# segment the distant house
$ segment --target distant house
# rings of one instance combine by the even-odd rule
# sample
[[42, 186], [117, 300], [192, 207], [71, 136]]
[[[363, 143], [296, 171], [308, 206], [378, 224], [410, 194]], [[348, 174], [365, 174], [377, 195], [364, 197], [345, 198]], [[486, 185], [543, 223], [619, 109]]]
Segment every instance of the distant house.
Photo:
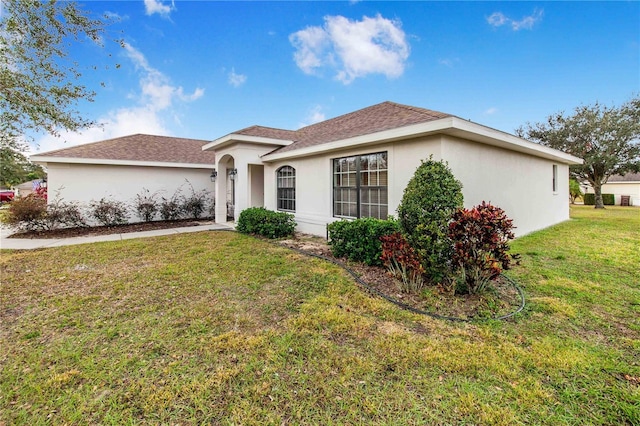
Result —
[[187, 182], [197, 191], [204, 189], [212, 193], [214, 189], [210, 179], [210, 175], [215, 165], [215, 154], [211, 152], [203, 152], [202, 148], [208, 141], [171, 137], [137, 134], [128, 136], [96, 142], [38, 154], [31, 156], [32, 161], [47, 167], [49, 198], [50, 202], [60, 197], [67, 201], [75, 201], [85, 203], [107, 197], [130, 203], [144, 189], [169, 198], [180, 188], [190, 191]]
[[[143, 135], [136, 135], [35, 155], [32, 160], [48, 167], [50, 195], [57, 186], [65, 188], [62, 194], [66, 199], [95, 199], [107, 193], [130, 199], [144, 187], [153, 191], [163, 188], [169, 192], [187, 178], [199, 187], [210, 187], [215, 194], [217, 223], [237, 219], [242, 210], [255, 206], [294, 213], [298, 231], [325, 236], [326, 223], [345, 218], [372, 217], [383, 218], [395, 214], [405, 188], [421, 161], [433, 156], [435, 160], [446, 160], [458, 180], [462, 181], [465, 206], [470, 207], [488, 201], [503, 208], [514, 221], [519, 236], [569, 219], [568, 165], [583, 163], [579, 158], [449, 114], [390, 102], [384, 102], [296, 130], [251, 126], [209, 142]], [[215, 176], [215, 183], [210, 182], [209, 176]]]
[[34, 192], [34, 191], [40, 184], [41, 180], [35, 180], [33, 181], [29, 181], [21, 183], [12, 187], [15, 192], [15, 197], [20, 198], [25, 197]]
[[[620, 205], [622, 196], [630, 196], [630, 204], [633, 206], [640, 206], [640, 173], [629, 173], [622, 176], [618, 175], [611, 176], [606, 184], [602, 185], [602, 194], [614, 194], [615, 200], [615, 205]], [[594, 193], [592, 186], [586, 186], [586, 193]]]

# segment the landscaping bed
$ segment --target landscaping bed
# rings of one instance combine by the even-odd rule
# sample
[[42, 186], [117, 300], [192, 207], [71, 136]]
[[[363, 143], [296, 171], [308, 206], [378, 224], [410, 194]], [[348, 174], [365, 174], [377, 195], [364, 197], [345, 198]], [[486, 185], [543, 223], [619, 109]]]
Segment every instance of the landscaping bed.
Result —
[[105, 235], [147, 231], [185, 227], [198, 226], [213, 223], [211, 219], [181, 219], [179, 220], [168, 220], [145, 222], [108, 226], [63, 228], [51, 230], [33, 231], [17, 232], [7, 238], [33, 239], [59, 239], [76, 237]]
[[314, 236], [302, 234], [296, 234], [294, 238], [279, 241], [280, 244], [314, 256], [318, 256], [339, 264], [353, 271], [367, 286], [366, 291], [393, 299], [401, 305], [439, 316], [462, 320], [485, 319], [495, 318], [509, 314], [517, 310], [521, 304], [521, 298], [515, 286], [507, 280], [500, 277], [485, 291], [479, 294], [453, 295], [438, 287], [428, 286], [417, 294], [402, 292], [398, 280], [387, 271], [386, 267], [372, 266], [335, 257], [325, 239]]

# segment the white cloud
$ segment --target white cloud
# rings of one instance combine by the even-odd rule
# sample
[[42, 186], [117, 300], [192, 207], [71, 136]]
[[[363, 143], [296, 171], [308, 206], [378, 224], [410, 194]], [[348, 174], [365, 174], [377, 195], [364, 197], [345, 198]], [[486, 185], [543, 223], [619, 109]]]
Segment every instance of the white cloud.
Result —
[[510, 25], [513, 31], [518, 31], [522, 29], [531, 30], [536, 23], [542, 20], [543, 14], [543, 10], [534, 9], [533, 14], [524, 17], [520, 20], [515, 20], [506, 16], [500, 12], [495, 12], [486, 18], [488, 24], [494, 27], [499, 27], [505, 25]]
[[175, 5], [173, 0], [172, 0], [170, 5], [166, 4], [161, 0], [144, 0], [145, 9], [146, 15], [152, 15], [157, 13], [163, 17], [168, 18], [171, 12], [175, 9]]
[[179, 118], [171, 107], [178, 102], [186, 103], [194, 101], [204, 96], [204, 89], [198, 87], [191, 93], [185, 93], [183, 87], [172, 85], [169, 78], [158, 70], [150, 66], [145, 56], [129, 44], [125, 44], [125, 54], [133, 62], [140, 74], [139, 81], [140, 90], [129, 97], [135, 101], [136, 105], [112, 109], [97, 120], [98, 125], [80, 132], [74, 132], [62, 131], [59, 137], [47, 135], [37, 140], [37, 151], [42, 152], [68, 147], [80, 144], [138, 133], [165, 135], [170, 135], [171, 131], [164, 122], [167, 116], [175, 121], [179, 122]]
[[229, 84], [236, 88], [239, 87], [245, 83], [247, 79], [247, 76], [242, 74], [238, 74], [236, 73], [234, 68], [233, 67], [231, 71], [228, 75], [228, 80]]
[[289, 40], [295, 48], [294, 59], [299, 68], [307, 74], [319, 74], [322, 69], [328, 68], [334, 70], [336, 79], [346, 84], [351, 83], [354, 79], [375, 73], [384, 75], [390, 78], [396, 78], [403, 74], [406, 61], [409, 55], [410, 49], [400, 22], [377, 16], [373, 18], [365, 17], [360, 21], [353, 21], [341, 16], [326, 16], [324, 25], [308, 27], [290, 35]]
[[452, 68], [457, 65], [460, 61], [460, 59], [458, 58], [442, 58], [437, 60], [440, 65], [448, 66], [446, 67]]
[[498, 109], [494, 107], [491, 107], [484, 111], [485, 116], [486, 115], [492, 115], [498, 112]]
[[501, 26], [508, 22], [508, 19], [503, 13], [499, 12], [495, 12], [487, 18], [487, 22], [492, 26], [497, 27]]
[[305, 127], [322, 121], [326, 121], [326, 117], [320, 105], [316, 105], [310, 109], [306, 117], [304, 122], [299, 124], [299, 128]]

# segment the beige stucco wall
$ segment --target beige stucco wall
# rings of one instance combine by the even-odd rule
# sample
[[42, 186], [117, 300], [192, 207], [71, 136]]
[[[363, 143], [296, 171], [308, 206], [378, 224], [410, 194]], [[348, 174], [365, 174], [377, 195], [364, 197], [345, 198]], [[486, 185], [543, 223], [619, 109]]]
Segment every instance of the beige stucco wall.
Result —
[[[462, 182], [465, 208], [469, 208], [485, 201], [502, 208], [514, 222], [516, 235], [520, 236], [569, 219], [569, 198], [568, 189], [569, 171], [567, 165], [503, 149], [462, 140], [451, 137], [443, 137], [443, 158], [447, 160], [455, 176]], [[553, 192], [553, 164], [558, 166], [558, 190]]]
[[[263, 170], [261, 156], [273, 150], [277, 146], [269, 145], [255, 145], [244, 143], [236, 143], [216, 150], [216, 169], [218, 173], [218, 178], [215, 183], [217, 197], [216, 204], [216, 222], [223, 222], [227, 221], [227, 204], [228, 194], [231, 190], [231, 184], [235, 189], [235, 204], [233, 209], [235, 220], [237, 220], [241, 211], [249, 207], [262, 207], [265, 194], [263, 188]], [[227, 175], [227, 169], [237, 168], [237, 174], [234, 181], [220, 178]]]
[[[433, 136], [330, 153], [312, 157], [273, 162], [265, 165], [265, 207], [276, 211], [276, 170], [283, 165], [290, 165], [296, 169], [296, 218], [298, 231], [325, 236], [325, 224], [338, 219], [332, 217], [332, 182], [331, 169], [332, 159], [347, 156], [387, 151], [389, 172], [389, 214], [395, 215], [405, 188], [421, 161], [433, 155], [434, 160], [446, 159], [456, 177], [462, 182], [465, 207], [471, 207], [485, 200], [503, 208], [514, 221], [517, 235], [522, 235], [569, 219], [568, 190], [568, 166], [559, 163], [477, 143], [465, 141], [444, 135]], [[552, 164], [558, 165], [558, 191], [554, 193], [552, 187]]]
[[[640, 182], [613, 182], [602, 185], [602, 194], [615, 194], [615, 205], [620, 205], [621, 201], [621, 195], [627, 195], [631, 196], [631, 206], [640, 206]], [[589, 193], [594, 193], [593, 189], [589, 185], [586, 192]]]
[[[72, 164], [50, 163], [47, 165], [49, 202], [61, 197], [66, 201], [75, 201], [86, 207], [92, 200], [99, 200], [104, 197], [111, 198], [131, 204], [135, 198], [145, 187], [152, 193], [156, 192], [161, 196], [170, 197], [181, 187], [183, 194], [187, 195], [191, 193], [190, 183], [195, 191], [208, 190], [213, 198], [214, 187], [210, 179], [211, 168], [205, 169], [131, 166]], [[130, 221], [140, 221], [132, 211]]]

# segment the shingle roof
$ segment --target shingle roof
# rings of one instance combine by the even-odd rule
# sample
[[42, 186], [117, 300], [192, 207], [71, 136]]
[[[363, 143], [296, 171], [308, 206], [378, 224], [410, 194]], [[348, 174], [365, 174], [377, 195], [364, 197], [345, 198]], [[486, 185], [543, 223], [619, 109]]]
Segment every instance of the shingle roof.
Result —
[[640, 182], [640, 173], [627, 173], [627, 174], [620, 176], [622, 175], [617, 175], [611, 176], [608, 180], [608, 182]]
[[288, 140], [294, 140], [296, 133], [295, 131], [279, 129], [255, 125], [235, 132], [233, 134], [237, 134], [249, 136], [255, 136], [275, 139]]
[[344, 139], [431, 121], [452, 116], [441, 112], [389, 102], [384, 102], [366, 108], [301, 128], [295, 131], [268, 128], [260, 126], [254, 126], [232, 133], [244, 135], [267, 137], [286, 140], [294, 140], [292, 144], [277, 149], [273, 152], [285, 152]]
[[35, 156], [49, 157], [72, 158], [151, 162], [186, 163], [197, 164], [215, 164], [215, 153], [207, 151], [202, 151], [202, 146], [210, 141], [201, 140], [141, 134], [132, 135], [85, 144], [48, 152], [36, 154]]

